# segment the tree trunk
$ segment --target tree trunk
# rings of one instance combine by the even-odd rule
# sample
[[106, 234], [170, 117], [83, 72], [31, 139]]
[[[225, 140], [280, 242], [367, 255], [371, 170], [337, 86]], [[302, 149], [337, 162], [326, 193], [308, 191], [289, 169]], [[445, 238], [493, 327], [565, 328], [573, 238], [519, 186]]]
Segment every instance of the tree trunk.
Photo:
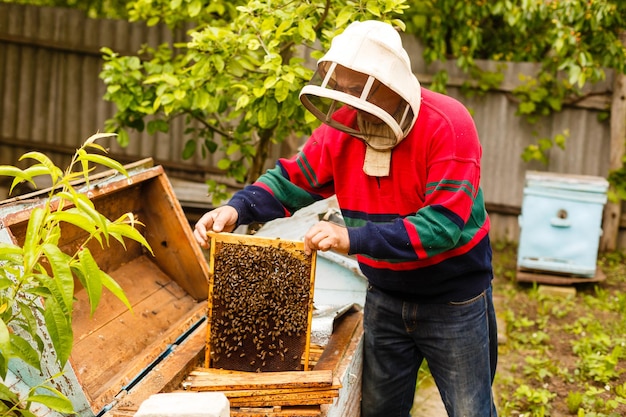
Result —
[[269, 148], [271, 141], [272, 136], [274, 132], [273, 128], [268, 130], [263, 130], [259, 131], [259, 142], [257, 145], [257, 150], [255, 155], [247, 177], [247, 183], [250, 184], [256, 180], [262, 173], [264, 166], [269, 154]]
[[[615, 71], [613, 94], [611, 106], [611, 118], [610, 127], [611, 137], [610, 160], [609, 170], [615, 170], [621, 168], [624, 164], [623, 160], [626, 142], [626, 75]], [[603, 232], [600, 244], [601, 251], [611, 251], [617, 248], [621, 214], [622, 200], [615, 202], [610, 201], [605, 205], [603, 220]], [[621, 31], [620, 36], [621, 42], [626, 46], [626, 31]]]

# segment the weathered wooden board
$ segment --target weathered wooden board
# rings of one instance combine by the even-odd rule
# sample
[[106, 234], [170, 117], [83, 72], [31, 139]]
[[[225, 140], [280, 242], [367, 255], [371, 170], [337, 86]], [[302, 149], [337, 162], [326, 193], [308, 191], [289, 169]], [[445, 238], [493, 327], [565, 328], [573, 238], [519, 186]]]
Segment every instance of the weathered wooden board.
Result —
[[[334, 375], [341, 385], [337, 397], [331, 405], [321, 404], [322, 417], [359, 417], [361, 413], [361, 391], [363, 358], [362, 356], [363, 334], [362, 312], [358, 311], [341, 318], [334, 332], [339, 336], [334, 341], [332, 336], [326, 350], [327, 355], [321, 357], [315, 369], [323, 369], [332, 366]], [[347, 344], [336, 343], [342, 338]], [[342, 352], [341, 356], [337, 356], [337, 351]]]
[[122, 393], [116, 397], [116, 402], [109, 412], [104, 416], [109, 417], [132, 417], [137, 411], [142, 402], [149, 398], [153, 394], [161, 392], [173, 392], [181, 389], [185, 380], [191, 371], [202, 365], [204, 361], [204, 348], [206, 336], [206, 320], [196, 328], [182, 344], [173, 347], [173, 352], [163, 361], [154, 366], [137, 384], [131, 391]]
[[305, 393], [318, 394], [321, 396], [331, 392], [333, 397], [336, 396], [336, 390], [340, 388], [340, 386], [330, 386], [328, 387], [315, 387], [309, 388], [305, 387], [301, 388], [288, 388], [266, 389], [256, 389], [229, 390], [224, 394], [230, 399], [261, 397], [276, 398], [281, 395], [290, 394]]
[[338, 395], [337, 390], [329, 390], [322, 392], [298, 392], [282, 394], [264, 396], [240, 398], [229, 398], [231, 407], [252, 407], [275, 406], [291, 406], [312, 405], [331, 404]]
[[321, 414], [320, 408], [317, 404], [312, 406], [284, 407], [279, 406], [265, 407], [244, 407], [231, 409], [231, 417], [319, 417]]
[[564, 285], [583, 284], [600, 282], [606, 279], [605, 273], [599, 267], [593, 277], [578, 277], [566, 275], [561, 275], [551, 274], [535, 271], [531, 271], [517, 270], [516, 275], [516, 280], [520, 282], [537, 283], [555, 285]]
[[[184, 330], [189, 328], [204, 316], [206, 309], [203, 303], [198, 303], [164, 275], [153, 262], [145, 258], [139, 258], [111, 274], [123, 288], [143, 288], [145, 293], [127, 294], [134, 297], [129, 299], [134, 311], [129, 311], [122, 305], [123, 310], [107, 308], [97, 310], [92, 321], [87, 314], [78, 315], [75, 322], [81, 332], [72, 352], [72, 363], [81, 364], [76, 370], [84, 389], [91, 394], [94, 401], [111, 388], [119, 391], [120, 386], [110, 386], [109, 382], [118, 380], [121, 370], [126, 375], [122, 378], [125, 384], [165, 350], [168, 344], [173, 342]], [[122, 303], [108, 293], [104, 297], [107, 301], [103, 307], [118, 306]], [[84, 291], [77, 294], [80, 304], [86, 304]], [[80, 309], [77, 313], [86, 313], [85, 309]], [[159, 279], [164, 285], [159, 285]]]
[[300, 371], [266, 372], [262, 373], [246, 372], [212, 372], [212, 369], [195, 369], [189, 376], [188, 380], [193, 390], [204, 391], [247, 390], [293, 388], [309, 388], [328, 387], [332, 386], [333, 380], [333, 374], [331, 370], [314, 371]]

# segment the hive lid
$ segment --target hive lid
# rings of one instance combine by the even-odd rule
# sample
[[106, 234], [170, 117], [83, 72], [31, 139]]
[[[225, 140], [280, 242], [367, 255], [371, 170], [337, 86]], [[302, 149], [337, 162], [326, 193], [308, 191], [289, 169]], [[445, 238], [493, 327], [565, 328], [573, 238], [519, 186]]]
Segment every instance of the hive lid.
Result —
[[585, 175], [567, 174], [550, 172], [530, 171], [526, 171], [526, 187], [541, 187], [587, 192], [603, 193], [607, 191], [609, 186], [608, 182], [605, 178], [598, 176]]

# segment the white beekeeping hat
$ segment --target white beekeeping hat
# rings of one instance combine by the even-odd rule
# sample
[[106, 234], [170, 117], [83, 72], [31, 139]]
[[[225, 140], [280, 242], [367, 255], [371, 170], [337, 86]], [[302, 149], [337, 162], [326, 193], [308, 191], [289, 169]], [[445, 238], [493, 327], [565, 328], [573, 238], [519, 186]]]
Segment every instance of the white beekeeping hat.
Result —
[[[369, 176], [388, 176], [392, 149], [407, 135], [415, 123], [419, 110], [421, 98], [420, 84], [412, 72], [409, 57], [402, 45], [400, 34], [390, 25], [377, 20], [351, 23], [344, 31], [333, 39], [330, 49], [318, 62], [318, 68], [312, 79], [301, 91], [300, 98], [305, 107], [324, 123], [365, 141], [367, 146], [364, 170]], [[347, 125], [332, 116], [345, 105], [356, 109], [358, 114], [354, 123]]]

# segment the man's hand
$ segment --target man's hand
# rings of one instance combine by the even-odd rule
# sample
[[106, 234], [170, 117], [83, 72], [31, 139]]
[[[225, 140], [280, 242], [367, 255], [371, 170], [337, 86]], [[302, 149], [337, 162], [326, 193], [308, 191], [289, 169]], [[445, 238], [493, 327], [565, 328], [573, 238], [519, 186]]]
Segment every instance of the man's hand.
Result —
[[222, 232], [232, 232], [235, 228], [238, 218], [238, 212], [232, 206], [222, 206], [204, 214], [197, 222], [194, 229], [194, 236], [198, 243], [204, 248], [208, 248], [208, 241], [207, 232], [209, 231]]
[[315, 250], [327, 251], [332, 249], [340, 253], [348, 254], [350, 246], [349, 237], [347, 228], [327, 221], [322, 221], [311, 227], [304, 237], [305, 251], [307, 255], [311, 253]]

